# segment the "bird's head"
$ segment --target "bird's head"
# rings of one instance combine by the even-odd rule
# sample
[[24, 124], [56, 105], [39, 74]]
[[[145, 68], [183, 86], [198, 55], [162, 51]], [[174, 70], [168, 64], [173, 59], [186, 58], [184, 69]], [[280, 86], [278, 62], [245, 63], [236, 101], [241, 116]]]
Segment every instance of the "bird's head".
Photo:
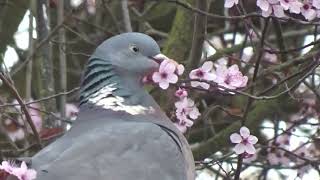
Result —
[[[142, 80], [145, 75], [149, 75], [158, 70], [160, 62], [168, 58], [161, 54], [159, 46], [151, 37], [141, 33], [125, 33], [109, 38], [100, 45], [98, 47], [92, 55], [87, 65], [83, 78], [81, 86], [80, 98], [81, 104], [88, 101], [91, 97], [91, 102], [100, 102], [100, 98], [111, 94], [118, 97], [132, 97], [129, 103], [134, 103], [138, 93], [145, 94], [141, 91], [142, 85]], [[97, 99], [92, 99], [94, 97]]]
[[124, 33], [110, 38], [101, 44], [96, 50], [92, 58], [97, 58], [102, 59], [106, 61], [110, 61], [110, 63], [118, 72], [128, 74], [134, 74], [143, 76], [145, 74], [155, 70], [159, 67], [159, 63], [165, 56], [161, 54], [160, 49], [156, 41], [149, 36], [141, 33]]

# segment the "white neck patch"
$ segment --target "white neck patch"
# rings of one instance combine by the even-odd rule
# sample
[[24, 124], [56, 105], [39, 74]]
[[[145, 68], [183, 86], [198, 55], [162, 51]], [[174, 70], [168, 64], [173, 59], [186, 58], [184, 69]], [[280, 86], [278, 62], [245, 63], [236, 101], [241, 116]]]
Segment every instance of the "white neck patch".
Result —
[[117, 96], [112, 95], [112, 92], [117, 89], [115, 86], [117, 84], [111, 84], [109, 85], [104, 87], [95, 93], [90, 96], [88, 100], [89, 102], [101, 107], [105, 109], [109, 109], [115, 111], [123, 111], [128, 113], [132, 115], [145, 114], [153, 112], [155, 110], [151, 107], [147, 107], [139, 105], [128, 105], [124, 104], [124, 98]]

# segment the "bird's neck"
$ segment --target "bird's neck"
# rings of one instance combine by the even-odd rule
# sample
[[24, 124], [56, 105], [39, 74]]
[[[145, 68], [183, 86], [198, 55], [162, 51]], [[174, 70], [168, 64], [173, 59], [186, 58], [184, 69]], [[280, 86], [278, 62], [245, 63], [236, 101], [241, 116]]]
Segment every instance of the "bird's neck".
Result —
[[[121, 74], [114, 69], [108, 71], [110, 75], [109, 77], [103, 76], [101, 71], [101, 77], [96, 75], [91, 81], [81, 86], [80, 106], [85, 104], [113, 111], [125, 112], [132, 115], [145, 114], [151, 114], [161, 110], [152, 97], [145, 91], [142, 85], [138, 75], [127, 74], [122, 72]], [[96, 84], [90, 88], [89, 84]], [[92, 83], [92, 81], [95, 82], [97, 83]]]

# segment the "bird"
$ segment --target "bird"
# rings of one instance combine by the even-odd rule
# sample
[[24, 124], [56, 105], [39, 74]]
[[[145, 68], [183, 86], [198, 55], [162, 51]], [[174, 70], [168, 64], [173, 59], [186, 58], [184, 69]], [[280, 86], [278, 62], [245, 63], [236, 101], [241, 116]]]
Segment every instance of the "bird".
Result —
[[37, 171], [37, 180], [86, 180], [91, 179], [102, 180], [195, 180], [195, 174], [194, 161], [190, 147], [185, 137], [174, 125], [147, 91], [143, 88], [142, 77], [158, 69], [160, 57], [164, 57], [157, 42], [151, 37], [142, 33], [132, 32], [116, 35], [106, 40], [98, 46], [87, 62], [80, 88], [80, 99], [78, 116], [71, 129], [60, 138], [37, 153], [30, 161], [30, 166]]

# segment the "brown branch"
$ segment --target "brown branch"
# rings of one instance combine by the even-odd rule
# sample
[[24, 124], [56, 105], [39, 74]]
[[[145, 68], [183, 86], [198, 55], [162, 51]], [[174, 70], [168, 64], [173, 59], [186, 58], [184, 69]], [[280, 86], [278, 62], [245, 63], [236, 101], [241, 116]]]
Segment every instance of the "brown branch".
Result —
[[[257, 17], [262, 18], [266, 18], [261, 15], [262, 14], [256, 13], [249, 13], [245, 15], [235, 16], [225, 16], [209, 13], [196, 8], [186, 3], [179, 0], [167, 0], [168, 3], [174, 3], [194, 12], [208, 16], [208, 18], [219, 19], [225, 20], [227, 21], [238, 20], [242, 20], [244, 19]], [[300, 24], [316, 25], [320, 25], [320, 23], [318, 22], [313, 22], [303, 21], [292, 17], [288, 17], [280, 18], [273, 15], [271, 15], [268, 17], [274, 18], [285, 21], [291, 21]]]
[[[53, 95], [49, 96], [36, 100], [25, 103], [23, 104], [27, 105], [40, 102], [50, 100], [50, 99], [58, 97], [62, 95], [67, 95], [75, 92], [76, 91], [77, 91], [81, 88], [77, 87], [70, 90], [70, 91], [58, 93]], [[10, 103], [6, 104], [2, 104], [1, 103], [0, 108], [14, 106], [18, 105], [20, 104], [13, 103]]]
[[6, 77], [3, 72], [0, 72], [0, 78], [4, 84], [8, 87], [12, 94], [17, 100], [20, 106], [26, 117], [26, 119], [31, 128], [34, 135], [35, 136], [38, 143], [42, 148], [42, 145], [40, 137], [38, 133], [30, 115], [25, 104], [24, 103], [16, 89], [12, 84]]

